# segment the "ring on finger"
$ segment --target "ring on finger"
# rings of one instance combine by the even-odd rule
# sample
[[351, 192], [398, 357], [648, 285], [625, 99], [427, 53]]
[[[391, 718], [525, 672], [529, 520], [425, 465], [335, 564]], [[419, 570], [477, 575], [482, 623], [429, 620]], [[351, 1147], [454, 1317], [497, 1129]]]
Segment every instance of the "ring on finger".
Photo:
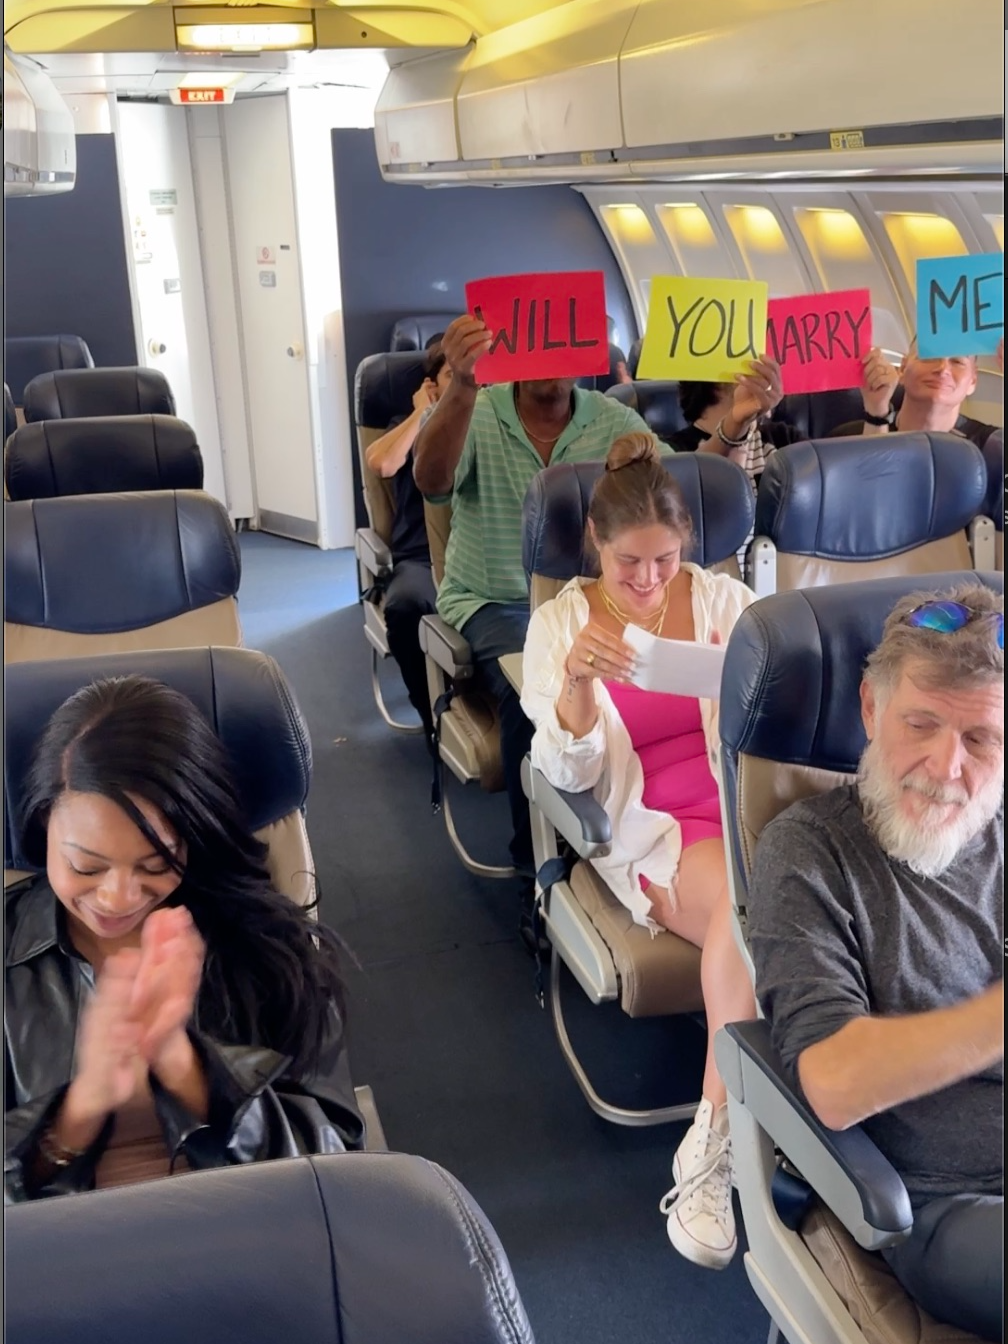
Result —
[[586, 664], [590, 667], [594, 666], [596, 660], [596, 656], [594, 652], [590, 652], [590, 653], [586, 655], [585, 660]]

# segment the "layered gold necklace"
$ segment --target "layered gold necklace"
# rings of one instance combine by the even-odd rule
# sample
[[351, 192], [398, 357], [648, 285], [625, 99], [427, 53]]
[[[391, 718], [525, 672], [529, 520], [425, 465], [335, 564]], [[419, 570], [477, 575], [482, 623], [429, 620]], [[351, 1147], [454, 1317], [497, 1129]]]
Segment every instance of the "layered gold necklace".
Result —
[[598, 592], [607, 611], [616, 619], [625, 625], [635, 625], [651, 634], [656, 635], [661, 631], [667, 611], [669, 602], [669, 587], [666, 583], [662, 604], [656, 615], [645, 622], [632, 615], [628, 615], [621, 610], [607, 592], [601, 579], [597, 583]]

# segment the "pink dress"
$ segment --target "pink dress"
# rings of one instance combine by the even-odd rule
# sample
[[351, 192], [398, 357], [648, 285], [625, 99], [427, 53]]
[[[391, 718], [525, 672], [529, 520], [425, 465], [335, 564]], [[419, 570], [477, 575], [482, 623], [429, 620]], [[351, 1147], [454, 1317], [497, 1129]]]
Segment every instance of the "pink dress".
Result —
[[[644, 778], [642, 802], [646, 808], [673, 816], [680, 826], [683, 850], [701, 840], [722, 837], [722, 828], [718, 789], [710, 769], [698, 699], [644, 690], [632, 686], [606, 681], [605, 685], [641, 762]], [[641, 884], [646, 891], [647, 879], [642, 877]]]

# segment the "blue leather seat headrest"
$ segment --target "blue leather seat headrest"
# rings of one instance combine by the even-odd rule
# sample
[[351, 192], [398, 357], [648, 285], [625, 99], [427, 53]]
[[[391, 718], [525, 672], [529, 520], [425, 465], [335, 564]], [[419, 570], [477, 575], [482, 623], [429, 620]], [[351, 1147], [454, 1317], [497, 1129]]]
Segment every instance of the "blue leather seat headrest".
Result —
[[[888, 558], [965, 529], [982, 510], [987, 487], [987, 471], [979, 449], [956, 435], [916, 432], [874, 437], [836, 438], [788, 445], [771, 454], [759, 483], [756, 510], [756, 536], [768, 536], [780, 552], [840, 560]], [[865, 507], [872, 500], [878, 507]]]
[[[603, 463], [560, 463], [542, 470], [532, 479], [523, 503], [523, 563], [526, 573], [564, 581], [594, 572], [593, 559], [586, 547], [587, 516], [592, 489], [604, 470]], [[662, 462], [681, 490], [694, 527], [696, 546], [687, 558], [705, 568], [735, 555], [749, 535], [754, 515], [753, 490], [743, 469], [714, 454], [682, 454], [665, 457]]]
[[992, 520], [997, 531], [1003, 532], [1004, 524], [1004, 458], [1003, 429], [998, 428], [987, 439], [982, 450], [987, 473], [987, 491], [983, 511], [984, 515]]
[[17, 427], [16, 411], [8, 383], [4, 382], [4, 436], [5, 442], [15, 431]]
[[688, 426], [682, 413], [678, 392], [678, 382], [671, 380], [646, 380], [614, 385], [607, 391], [608, 395], [635, 409], [652, 431], [660, 438], [666, 439]]
[[258, 651], [233, 648], [146, 651], [8, 665], [4, 671], [7, 710], [4, 723], [5, 868], [32, 869], [23, 852], [20, 822], [27, 776], [35, 745], [55, 710], [80, 688], [102, 678], [135, 674], [153, 677], [186, 695], [211, 723], [230, 755], [246, 819], [252, 830], [259, 830], [304, 807], [311, 776], [311, 747], [307, 727], [292, 691], [275, 660]]
[[945, 592], [966, 582], [977, 582], [1003, 594], [1003, 575], [993, 573], [956, 572], [892, 577], [791, 591], [764, 598], [745, 610], [734, 628], [727, 649], [722, 681], [719, 727], [724, 759], [736, 765], [739, 754], [853, 774], [865, 744], [860, 705], [860, 683], [867, 658], [880, 641], [884, 623], [898, 600], [911, 592]]
[[394, 417], [411, 413], [413, 409], [412, 397], [423, 381], [426, 358], [424, 352], [376, 353], [365, 358], [356, 371], [354, 391], [355, 423], [360, 427], [384, 429]]
[[176, 415], [175, 401], [164, 375], [156, 369], [126, 367], [120, 368], [76, 369], [58, 370], [42, 374], [32, 379], [25, 389], [24, 412], [26, 421], [101, 416], [151, 414]]
[[628, 371], [633, 379], [637, 380], [637, 373], [643, 342], [643, 337], [638, 337], [631, 345], [628, 353], [627, 362]]
[[424, 352], [427, 343], [431, 338], [444, 332], [450, 323], [461, 314], [450, 312], [441, 312], [401, 317], [393, 325], [391, 334], [389, 352], [406, 352], [413, 351]]
[[10, 499], [19, 500], [82, 494], [203, 488], [203, 462], [193, 429], [180, 419], [163, 415], [97, 417], [42, 421], [20, 427], [7, 444], [4, 459], [4, 475]]
[[4, 343], [5, 378], [11, 388], [17, 405], [23, 405], [25, 387], [37, 375], [59, 369], [81, 369], [94, 367], [94, 361], [87, 343], [78, 335], [59, 334], [60, 335], [6, 337]]
[[456, 1179], [426, 1159], [401, 1154], [345, 1153], [207, 1170], [79, 1197], [21, 1203], [4, 1209], [8, 1285], [5, 1297], [6, 1344], [58, 1344], [71, 1326], [75, 1344], [131, 1344], [140, 1339], [208, 1344], [240, 1339], [245, 1344], [271, 1344], [287, 1335], [306, 1344], [535, 1344], [505, 1251], [484, 1213]]
[[4, 564], [5, 620], [13, 623], [77, 633], [103, 634], [140, 629], [238, 594], [241, 569], [240, 553], [232, 525], [222, 505], [203, 491], [161, 491], [157, 492], [90, 495], [4, 503]]
[[807, 394], [793, 394], [783, 397], [771, 416], [772, 420], [787, 424], [795, 429], [803, 439], [813, 440], [827, 436], [838, 427], [847, 423], [863, 420], [864, 408], [861, 391], [857, 388], [836, 390]]

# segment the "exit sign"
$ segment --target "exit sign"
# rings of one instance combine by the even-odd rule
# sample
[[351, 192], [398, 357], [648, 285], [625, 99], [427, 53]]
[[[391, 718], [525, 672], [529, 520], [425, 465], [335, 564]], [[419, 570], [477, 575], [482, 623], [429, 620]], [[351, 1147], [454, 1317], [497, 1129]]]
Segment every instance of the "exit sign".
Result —
[[202, 88], [184, 87], [171, 90], [170, 95], [172, 103], [179, 105], [210, 104], [228, 104], [232, 102], [234, 97], [234, 88], [214, 87], [208, 87]]

